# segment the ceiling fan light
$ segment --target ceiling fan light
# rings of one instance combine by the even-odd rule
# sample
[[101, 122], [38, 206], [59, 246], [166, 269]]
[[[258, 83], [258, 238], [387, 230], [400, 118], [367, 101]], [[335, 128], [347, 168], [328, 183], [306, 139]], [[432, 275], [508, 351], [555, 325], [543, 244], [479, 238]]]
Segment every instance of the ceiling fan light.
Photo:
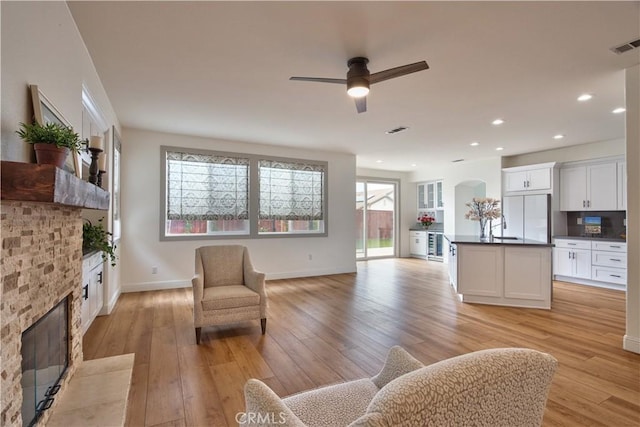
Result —
[[347, 84], [347, 92], [349, 96], [356, 98], [365, 97], [369, 92], [369, 82], [364, 78], [352, 78]]

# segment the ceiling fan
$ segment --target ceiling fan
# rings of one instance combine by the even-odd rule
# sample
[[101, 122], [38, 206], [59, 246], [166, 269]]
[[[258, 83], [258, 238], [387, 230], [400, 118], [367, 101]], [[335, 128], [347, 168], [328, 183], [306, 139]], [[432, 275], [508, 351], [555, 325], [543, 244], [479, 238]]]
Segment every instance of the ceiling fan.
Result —
[[366, 112], [366, 96], [369, 92], [370, 85], [401, 76], [428, 69], [429, 67], [426, 61], [422, 61], [393, 68], [371, 74], [367, 68], [368, 58], [362, 57], [355, 57], [348, 60], [347, 64], [348, 70], [346, 79], [305, 77], [290, 77], [290, 80], [299, 81], [305, 81], [327, 83], [346, 84], [347, 88], [347, 93], [354, 98], [358, 113]]

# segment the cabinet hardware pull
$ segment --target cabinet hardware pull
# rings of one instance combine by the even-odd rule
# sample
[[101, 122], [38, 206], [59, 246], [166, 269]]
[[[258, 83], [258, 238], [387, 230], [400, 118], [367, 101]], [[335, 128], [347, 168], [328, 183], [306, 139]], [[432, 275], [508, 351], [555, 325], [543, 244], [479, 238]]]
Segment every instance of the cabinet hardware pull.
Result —
[[577, 244], [575, 243], [567, 243], [567, 245], [575, 246]]
[[583, 200], [583, 208], [586, 207], [586, 202], [587, 201]]
[[611, 261], [621, 262], [621, 259], [614, 259], [610, 258], [610, 262]]
[[621, 278], [621, 276], [619, 275], [610, 274], [611, 277]]
[[590, 207], [591, 203], [590, 204], [590, 200], [587, 200], [587, 207]]
[[621, 246], [617, 245], [610, 245], [610, 248], [621, 248]]
[[88, 284], [84, 286], [83, 287], [83, 294], [82, 296], [84, 300], [87, 300], [88, 298], [88, 291], [89, 286]]
[[99, 277], [98, 283], [99, 282], [101, 285], [103, 282], [103, 273], [102, 271], [98, 273]]

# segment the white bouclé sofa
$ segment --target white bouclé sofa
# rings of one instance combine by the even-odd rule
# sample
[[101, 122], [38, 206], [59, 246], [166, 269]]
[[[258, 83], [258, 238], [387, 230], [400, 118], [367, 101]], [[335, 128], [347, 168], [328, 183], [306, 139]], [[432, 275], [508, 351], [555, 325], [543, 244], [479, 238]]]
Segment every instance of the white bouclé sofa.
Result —
[[425, 366], [400, 347], [396, 346], [390, 349], [383, 369], [374, 377], [328, 386], [300, 393], [281, 399], [264, 383], [255, 379], [249, 380], [245, 386], [246, 407], [241, 426], [377, 426], [487, 426], [496, 427], [541, 426], [548, 393], [557, 362], [551, 355], [530, 349], [518, 348], [503, 348], [478, 351]]

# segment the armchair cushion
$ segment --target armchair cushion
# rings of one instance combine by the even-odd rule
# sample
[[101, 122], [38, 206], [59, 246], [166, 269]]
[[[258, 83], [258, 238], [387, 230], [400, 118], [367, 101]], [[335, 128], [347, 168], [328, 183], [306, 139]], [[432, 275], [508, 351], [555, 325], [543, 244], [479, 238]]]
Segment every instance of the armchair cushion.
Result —
[[221, 245], [219, 246], [209, 246], [198, 248], [201, 259], [204, 279], [204, 287], [235, 285], [244, 285], [244, 255], [245, 247], [238, 245]]
[[204, 288], [202, 303], [202, 308], [206, 311], [252, 306], [260, 304], [260, 295], [247, 287], [242, 285], [230, 285], [228, 286], [216, 286]]

